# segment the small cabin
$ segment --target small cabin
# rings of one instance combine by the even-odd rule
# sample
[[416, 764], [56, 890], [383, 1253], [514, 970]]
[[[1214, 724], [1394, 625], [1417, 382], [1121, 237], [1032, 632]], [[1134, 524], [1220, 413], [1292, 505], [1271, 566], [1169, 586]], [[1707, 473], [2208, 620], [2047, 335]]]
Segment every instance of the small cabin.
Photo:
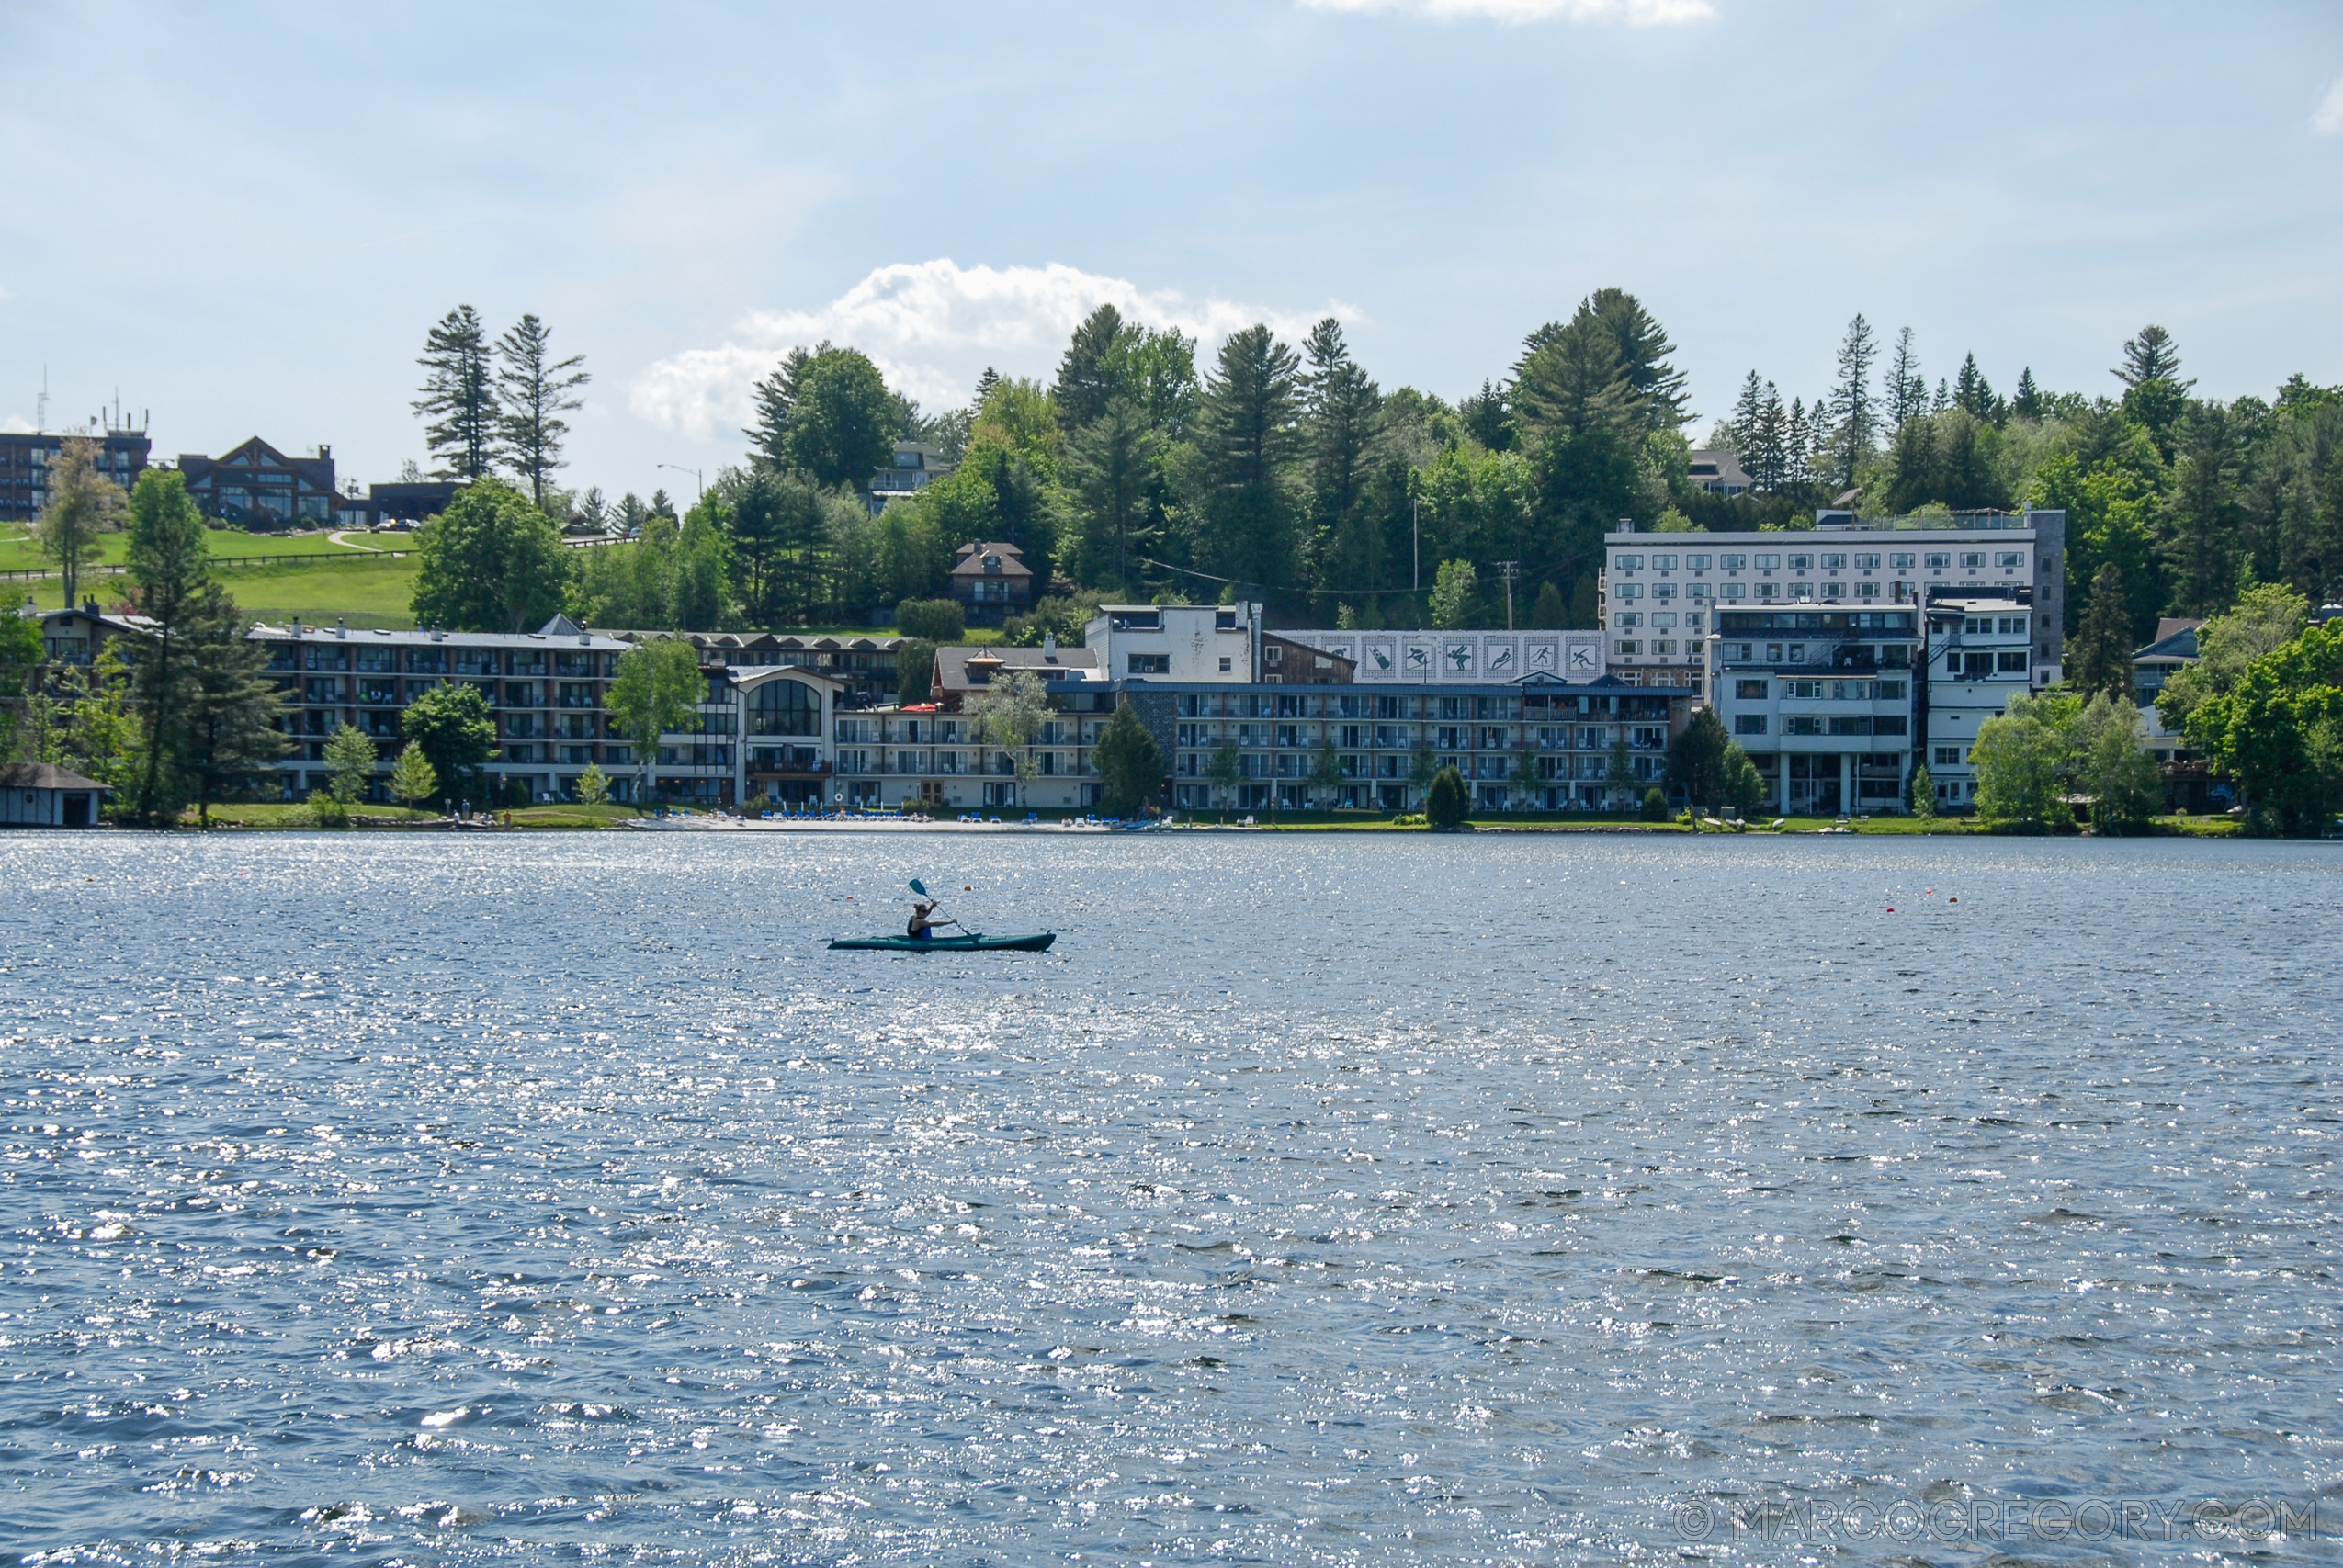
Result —
[[0, 766], [0, 826], [23, 827], [91, 828], [96, 826], [101, 797], [108, 786], [51, 764], [18, 762]]

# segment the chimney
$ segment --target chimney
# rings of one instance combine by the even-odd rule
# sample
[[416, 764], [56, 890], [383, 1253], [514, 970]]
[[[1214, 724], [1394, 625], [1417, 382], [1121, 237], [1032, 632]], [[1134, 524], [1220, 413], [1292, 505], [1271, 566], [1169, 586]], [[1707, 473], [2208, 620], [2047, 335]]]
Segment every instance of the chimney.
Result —
[[346, 629], [345, 617], [337, 617], [335, 634], [337, 637], [346, 638]]
[[97, 599], [93, 595], [85, 596], [83, 608], [85, 613], [93, 617], [97, 616], [100, 612]]
[[1057, 640], [1053, 632], [1046, 632], [1042, 649], [1045, 660], [1053, 663], [1057, 661], [1058, 647]]

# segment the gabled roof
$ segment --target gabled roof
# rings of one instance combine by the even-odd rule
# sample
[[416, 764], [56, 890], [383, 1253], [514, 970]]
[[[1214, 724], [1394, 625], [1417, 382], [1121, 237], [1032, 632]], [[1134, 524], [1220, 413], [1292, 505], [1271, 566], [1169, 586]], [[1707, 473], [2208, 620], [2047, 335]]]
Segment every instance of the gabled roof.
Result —
[[321, 489], [331, 491], [334, 487], [334, 465], [331, 457], [291, 457], [255, 435], [216, 459], [198, 454], [183, 454], [178, 457], [179, 468], [190, 483], [199, 482], [217, 472], [221, 479], [239, 479], [256, 474], [279, 474], [301, 478]]
[[19, 761], [0, 765], [0, 788], [110, 791], [111, 787], [52, 764]]
[[1098, 668], [1096, 651], [1084, 648], [1064, 648], [946, 645], [936, 649], [934, 684], [938, 690], [968, 691], [983, 684], [970, 680], [968, 666], [973, 660], [990, 660], [993, 669], [1029, 670], [1048, 679], [1081, 678]]
[[2203, 622], [2174, 617], [2159, 620], [2157, 639], [2132, 654], [2133, 661], [2163, 660], [2191, 662], [2199, 658], [2198, 631]]
[[[1016, 547], [1002, 544], [973, 544], [962, 547], [958, 560], [950, 574], [955, 577], [1032, 577], [1032, 571], [1023, 561]], [[987, 567], [988, 558], [997, 562], [996, 566]]]

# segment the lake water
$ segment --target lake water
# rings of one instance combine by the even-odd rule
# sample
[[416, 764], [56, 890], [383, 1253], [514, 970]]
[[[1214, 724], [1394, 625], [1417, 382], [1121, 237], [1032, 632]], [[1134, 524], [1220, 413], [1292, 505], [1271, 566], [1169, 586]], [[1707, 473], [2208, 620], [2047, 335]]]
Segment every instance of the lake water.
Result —
[[[0, 1537], [28, 1562], [1409, 1562], [2336, 1561], [2343, 1536], [2338, 1184], [2343, 857], [2336, 846], [2172, 842], [1205, 835], [1101, 840], [600, 835], [504, 838], [0, 836], [6, 899], [0, 984]], [[912, 874], [981, 930], [1062, 931], [1049, 955], [829, 954], [823, 937], [898, 928]]]

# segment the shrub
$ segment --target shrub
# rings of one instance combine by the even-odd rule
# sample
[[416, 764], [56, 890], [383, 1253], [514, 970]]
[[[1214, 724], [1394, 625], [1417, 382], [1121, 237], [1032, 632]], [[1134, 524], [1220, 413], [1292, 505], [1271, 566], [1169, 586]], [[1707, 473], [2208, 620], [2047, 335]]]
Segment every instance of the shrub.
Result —
[[1428, 789], [1425, 803], [1425, 815], [1434, 830], [1452, 830], [1463, 825], [1469, 810], [1469, 796], [1458, 771], [1452, 766], [1442, 770], [1432, 778]]
[[328, 790], [311, 790], [307, 803], [318, 827], [322, 829], [343, 829], [350, 826], [350, 809], [348, 804]]
[[966, 633], [965, 609], [956, 600], [947, 599], [907, 599], [897, 604], [896, 629], [899, 636], [937, 643], [957, 643], [964, 639]]
[[1666, 822], [1670, 815], [1663, 791], [1656, 785], [1647, 791], [1642, 803], [1641, 816], [1645, 822]]
[[583, 773], [580, 775], [575, 786], [577, 798], [582, 804], [594, 805], [605, 804], [609, 800], [610, 780], [598, 764], [589, 764]]

